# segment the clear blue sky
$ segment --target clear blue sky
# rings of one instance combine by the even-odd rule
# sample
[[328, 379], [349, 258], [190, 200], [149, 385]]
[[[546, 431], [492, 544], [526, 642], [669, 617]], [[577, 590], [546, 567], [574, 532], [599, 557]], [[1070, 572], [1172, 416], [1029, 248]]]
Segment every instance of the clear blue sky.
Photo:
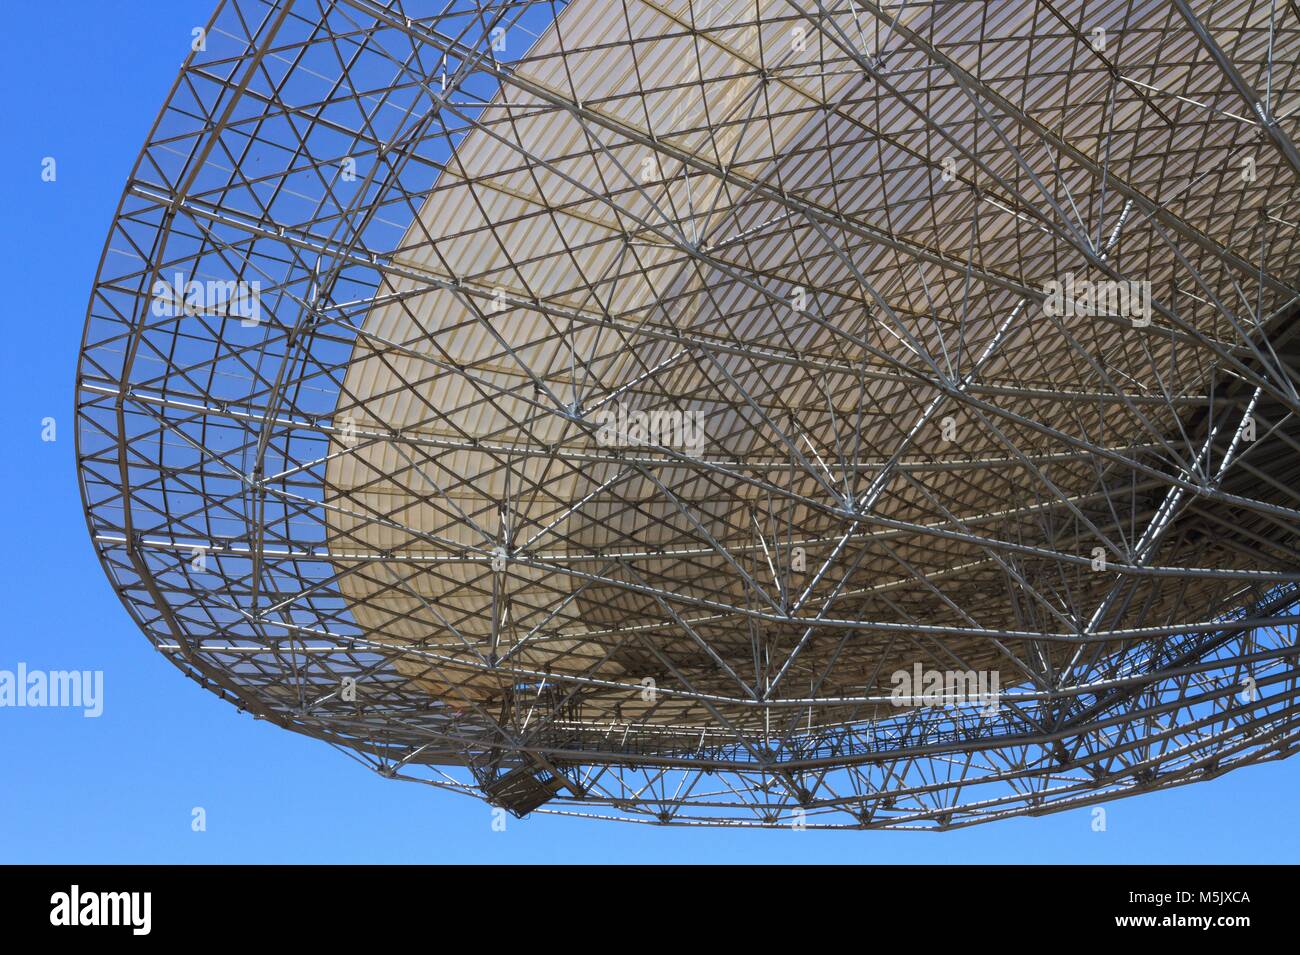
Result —
[[[691, 831], [534, 817], [494, 833], [484, 804], [420, 786], [381, 780], [320, 742], [255, 722], [186, 679], [149, 646], [113, 595], [88, 540], [75, 480], [72, 407], [75, 362], [89, 291], [114, 209], [137, 152], [187, 50], [191, 28], [207, 20], [211, 0], [67, 0], [58, 4], [11, 3], [0, 35], [3, 121], [0, 286], [7, 289], [0, 407], [6, 443], [0, 462], [0, 496], [8, 505], [0, 566], [5, 626], [0, 642], [0, 669], [102, 669], [105, 673], [105, 714], [88, 720], [75, 710], [0, 709], [0, 862], [383, 862], [495, 861], [1082, 862], [1294, 862], [1300, 860], [1300, 829], [1294, 823], [1300, 759], [1240, 770], [1213, 782], [1110, 804], [1107, 833], [1092, 832], [1088, 809], [943, 834]], [[55, 444], [41, 443], [40, 421], [54, 415], [61, 429]], [[58, 182], [41, 182], [41, 159], [58, 159]], [[193, 806], [207, 809], [208, 831], [190, 831]]]

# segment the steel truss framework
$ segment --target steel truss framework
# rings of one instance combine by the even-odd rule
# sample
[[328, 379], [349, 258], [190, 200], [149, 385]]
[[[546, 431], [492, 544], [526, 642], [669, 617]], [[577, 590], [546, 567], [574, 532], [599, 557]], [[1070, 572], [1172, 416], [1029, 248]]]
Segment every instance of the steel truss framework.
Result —
[[[80, 479], [91, 532], [111, 581], [150, 640], [188, 675], [258, 717], [327, 741], [384, 775], [482, 796], [513, 811], [576, 813], [652, 823], [930, 829], [1062, 809], [1194, 781], [1291, 752], [1297, 737], [1300, 201], [1300, 11], [1292, 0], [878, 3], [861, 0], [575, 0], [571, 3], [233, 0], [221, 4], [183, 67], [124, 193], [91, 301], [77, 383]], [[899, 705], [893, 674], [919, 667], [999, 678], [998, 707]], [[600, 412], [698, 414], [704, 443], [609, 438]], [[1150, 283], [1149, 311], [1118, 298], [1063, 314], [1048, 307], [1050, 281]]]

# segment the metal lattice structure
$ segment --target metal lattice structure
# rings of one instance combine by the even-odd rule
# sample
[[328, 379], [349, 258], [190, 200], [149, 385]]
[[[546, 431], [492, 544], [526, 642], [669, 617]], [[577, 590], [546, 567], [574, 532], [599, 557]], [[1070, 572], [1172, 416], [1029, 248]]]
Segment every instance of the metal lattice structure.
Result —
[[[1292, 0], [874, 3], [863, 0], [574, 0], [568, 3], [367, 0], [226, 0], [196, 40], [125, 191], [91, 301], [77, 383], [80, 478], [92, 536], [111, 580], [146, 636], [186, 674], [257, 716], [336, 745], [382, 774], [478, 795], [515, 812], [577, 813], [657, 823], [942, 829], [1173, 786], [1287, 754], [1296, 743], [1300, 365], [1300, 11]], [[996, 707], [896, 693], [899, 672], [978, 674], [1001, 688]]]

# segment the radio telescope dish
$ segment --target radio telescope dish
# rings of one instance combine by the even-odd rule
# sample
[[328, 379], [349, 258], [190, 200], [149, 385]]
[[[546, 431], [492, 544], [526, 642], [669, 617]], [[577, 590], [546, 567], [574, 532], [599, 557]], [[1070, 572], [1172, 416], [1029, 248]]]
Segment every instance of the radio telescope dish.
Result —
[[113, 586], [148, 639], [187, 675], [253, 715], [341, 747], [380, 773], [479, 796], [514, 813], [567, 812], [655, 824], [943, 829], [1173, 787], [1288, 754], [1295, 745], [1300, 504], [1300, 220], [1296, 9], [1137, 0], [1098, 19], [1080, 2], [900, 4], [771, 0], [534, 3], [226, 0], [201, 30], [128, 181], [92, 294], [77, 377], [79, 476], [91, 534]]

